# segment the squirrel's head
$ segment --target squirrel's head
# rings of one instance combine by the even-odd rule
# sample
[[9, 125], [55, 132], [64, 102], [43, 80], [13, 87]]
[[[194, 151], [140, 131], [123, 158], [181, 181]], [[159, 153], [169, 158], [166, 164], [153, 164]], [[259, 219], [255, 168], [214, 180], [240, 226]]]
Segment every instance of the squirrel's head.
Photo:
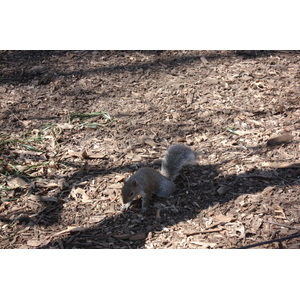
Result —
[[130, 204], [138, 194], [138, 184], [136, 180], [129, 180], [127, 179], [124, 184], [123, 188], [122, 189], [122, 194], [123, 204]]

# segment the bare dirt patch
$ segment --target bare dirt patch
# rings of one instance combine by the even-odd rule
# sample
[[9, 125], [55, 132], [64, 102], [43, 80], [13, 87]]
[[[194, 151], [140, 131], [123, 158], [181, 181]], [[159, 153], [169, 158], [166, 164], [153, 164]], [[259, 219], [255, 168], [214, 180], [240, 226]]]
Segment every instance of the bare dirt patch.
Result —
[[[0, 181], [0, 248], [235, 248], [300, 234], [300, 166], [299, 155], [300, 126], [299, 51], [264, 51], [248, 52], [226, 51], [0, 51], [0, 148], [1, 152]], [[176, 180], [177, 190], [171, 199], [155, 199], [147, 213], [141, 213], [138, 200], [129, 211], [121, 212], [120, 191], [123, 179], [142, 166], [159, 167], [159, 160], [169, 145], [178, 142], [187, 144], [198, 153], [198, 165], [187, 167]], [[300, 248], [300, 237], [258, 246], [262, 248]]]

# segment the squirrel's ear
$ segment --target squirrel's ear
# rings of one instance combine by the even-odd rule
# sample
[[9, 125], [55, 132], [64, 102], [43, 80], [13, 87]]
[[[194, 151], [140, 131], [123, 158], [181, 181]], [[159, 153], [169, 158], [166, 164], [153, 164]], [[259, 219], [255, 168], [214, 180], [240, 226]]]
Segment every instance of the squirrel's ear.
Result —
[[132, 184], [135, 188], [137, 186], [137, 182], [138, 181], [134, 180], [133, 179]]

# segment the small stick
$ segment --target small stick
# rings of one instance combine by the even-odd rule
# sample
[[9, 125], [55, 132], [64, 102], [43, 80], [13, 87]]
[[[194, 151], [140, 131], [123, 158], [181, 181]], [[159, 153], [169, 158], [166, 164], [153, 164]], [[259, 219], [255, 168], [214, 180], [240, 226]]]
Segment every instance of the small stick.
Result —
[[285, 224], [278, 223], [274, 222], [266, 221], [268, 220], [264, 220], [262, 221], [266, 222], [270, 224], [273, 224], [279, 226], [288, 228], [296, 230], [300, 230], [300, 227], [296, 227]]
[[184, 233], [188, 236], [195, 235], [203, 233], [206, 233], [219, 232], [225, 229], [223, 228], [219, 229], [211, 229], [199, 231], [189, 232]]

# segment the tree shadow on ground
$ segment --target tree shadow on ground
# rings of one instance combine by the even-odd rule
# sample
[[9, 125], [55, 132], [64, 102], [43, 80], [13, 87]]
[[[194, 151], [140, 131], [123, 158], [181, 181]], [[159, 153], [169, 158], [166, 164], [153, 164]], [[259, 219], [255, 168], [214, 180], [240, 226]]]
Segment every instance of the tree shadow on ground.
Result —
[[[165, 51], [125, 51], [100, 51], [103, 55], [108, 57], [116, 55], [129, 55], [133, 52], [139, 52], [147, 56], [157, 58], [151, 62], [133, 62], [122, 65], [112, 65], [88, 69], [82, 69], [71, 71], [66, 71], [54, 69], [57, 64], [47, 65], [49, 58], [56, 56], [63, 61], [65, 59], [72, 59], [67, 57], [69, 52], [72, 58], [72, 51], [15, 51], [15, 53], [4, 53], [0, 54], [0, 63], [14, 63], [15, 67], [8, 71], [0, 73], [0, 83], [19, 84], [30, 84], [32, 80], [37, 80], [38, 84], [48, 84], [54, 81], [59, 77], [70, 77], [74, 76], [79, 77], [102, 73], [117, 73], [126, 71], [135, 72], [141, 69], [146, 70], [150, 70], [153, 72], [159, 72], [162, 67], [165, 70], [181, 65], [187, 65], [200, 61], [200, 55], [192, 54], [193, 55], [176, 56], [168, 55], [168, 58], [160, 55]], [[214, 54], [208, 53], [204, 57], [209, 60], [214, 60], [221, 57], [232, 58], [240, 56], [246, 59], [276, 54], [277, 51], [231, 51], [227, 53], [222, 53], [222, 51], [215, 51]], [[93, 51], [83, 51], [91, 56]], [[291, 52], [295, 54], [295, 51], [283, 51], [287, 54]], [[83, 55], [76, 50], [74, 55], [78, 54]], [[57, 66], [60, 67], [59, 63]]]
[[[201, 217], [201, 212], [209, 207], [218, 205], [220, 208], [224, 204], [230, 201], [234, 201], [240, 196], [246, 194], [255, 194], [261, 192], [268, 187], [286, 187], [295, 182], [299, 183], [299, 172], [295, 169], [274, 169], [270, 171], [257, 170], [253, 173], [244, 173], [237, 176], [233, 175], [221, 178], [218, 175], [218, 166], [214, 165], [201, 166], [201, 165], [184, 171], [176, 180], [177, 190], [174, 196], [169, 199], [165, 200], [154, 198], [151, 206], [145, 213], [141, 213], [139, 205], [139, 200], [133, 203], [131, 208], [124, 212], [117, 212], [114, 216], [105, 218], [95, 226], [83, 230], [79, 232], [74, 232], [67, 236], [62, 238], [54, 238], [40, 248], [104, 248], [108, 249], [125, 248], [143, 248], [147, 237], [151, 234], [155, 234], [163, 231], [168, 227], [183, 222]], [[226, 187], [226, 193], [220, 195], [217, 190], [220, 187]], [[200, 178], [207, 178], [204, 182]]]

